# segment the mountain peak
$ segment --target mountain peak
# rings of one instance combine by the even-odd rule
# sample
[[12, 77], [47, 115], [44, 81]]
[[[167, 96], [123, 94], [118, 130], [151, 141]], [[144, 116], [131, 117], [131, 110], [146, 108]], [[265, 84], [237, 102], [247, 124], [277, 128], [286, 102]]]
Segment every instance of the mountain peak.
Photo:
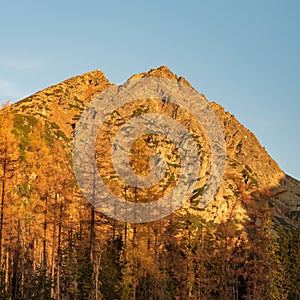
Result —
[[187, 86], [191, 87], [190, 83], [183, 77], [179, 76], [181, 77], [178, 76], [170, 70], [167, 66], [164, 65], [157, 68], [151, 69], [147, 72], [139, 73], [141, 74], [136, 74], [130, 77], [128, 81], [130, 81], [135, 80], [147, 77], [158, 77], [167, 79], [171, 80], [175, 80], [180, 83], [187, 85]]
[[97, 94], [102, 92], [109, 87], [113, 85], [105, 76], [103, 72], [99, 70], [95, 70], [90, 72], [89, 72], [69, 78], [60, 83], [50, 86], [14, 104], [13, 107], [14, 112], [34, 116], [35, 118], [44, 120], [47, 119], [51, 122], [55, 122], [70, 138], [71, 135], [73, 123], [70, 124], [66, 123], [72, 119], [74, 123], [80, 116], [80, 114], [90, 100]]
[[[90, 87], [96, 87], [102, 85], [112, 85], [101, 70], [94, 70], [80, 75], [73, 76], [65, 80], [60, 83], [50, 86], [28, 97], [23, 99], [15, 104], [16, 106], [21, 107], [24, 103], [29, 102], [35, 98], [43, 96], [48, 96], [52, 94], [59, 94], [67, 91], [70, 89], [74, 89], [78, 90], [80, 87], [84, 87], [84, 89], [88, 89]], [[51, 98], [50, 96], [46, 98]]]

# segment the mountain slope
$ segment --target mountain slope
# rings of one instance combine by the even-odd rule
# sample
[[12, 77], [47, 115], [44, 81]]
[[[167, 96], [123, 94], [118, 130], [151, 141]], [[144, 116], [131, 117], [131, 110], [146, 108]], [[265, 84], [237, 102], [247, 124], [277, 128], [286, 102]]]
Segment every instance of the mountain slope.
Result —
[[[208, 107], [215, 112], [217, 120], [205, 120], [213, 131], [223, 129], [226, 146], [226, 166], [219, 190], [206, 207], [199, 207], [212, 171], [212, 152], [206, 127], [184, 107], [191, 102], [178, 105], [169, 100], [186, 90], [192, 95], [196, 92], [185, 79], [177, 76], [164, 66], [132, 77], [120, 87], [111, 84], [99, 70], [71, 78], [37, 93], [0, 111], [0, 298], [7, 299], [160, 299], [164, 300], [187, 299], [300, 299], [300, 212], [300, 182], [284, 173], [261, 145], [254, 135], [218, 104], [208, 102], [204, 95], [196, 96], [202, 109]], [[200, 156], [190, 155], [200, 161], [202, 167], [185, 187], [196, 180], [191, 193], [184, 205], [169, 215], [151, 222], [129, 223], [115, 218], [116, 202], [109, 206], [113, 213], [109, 218], [102, 211], [95, 209], [83, 194], [74, 175], [76, 163], [72, 164], [72, 146], [75, 158], [78, 139], [86, 146], [80, 154], [87, 153], [87, 165], [90, 166], [90, 157], [98, 163], [83, 173], [83, 179], [92, 184], [85, 195], [89, 198], [97, 194], [105, 200], [109, 199], [107, 191], [98, 193], [96, 179], [99, 172], [108, 189], [131, 204], [150, 203], [169, 194], [180, 180], [182, 161], [177, 145], [187, 142], [189, 153], [192, 140]], [[153, 165], [160, 167], [163, 159], [165, 163], [164, 172], [158, 183], [142, 186], [124, 183], [112, 162], [112, 156], [122, 144], [120, 139], [113, 139], [121, 131], [125, 137], [138, 134], [126, 153], [130, 166], [137, 175], [148, 176]], [[189, 130], [191, 138], [180, 138], [180, 144], [174, 144], [165, 133], [169, 130], [162, 126], [154, 133], [143, 134], [142, 126], [132, 126], [131, 120], [151, 114], [167, 116], [177, 123], [171, 129], [179, 123]], [[98, 133], [95, 149], [91, 147], [82, 125], [88, 112], [95, 121], [95, 100], [100, 106], [98, 118], [102, 112], [106, 117]], [[150, 89], [150, 81], [158, 82], [159, 97], [135, 97], [135, 88]], [[131, 101], [121, 105], [115, 94], [124, 91]], [[115, 102], [119, 105], [109, 114], [110, 107], [102, 104]], [[154, 202], [153, 211], [161, 214], [163, 208]], [[103, 95], [96, 97], [103, 91], [109, 93], [108, 103]], [[152, 209], [140, 211], [144, 216]], [[217, 150], [221, 143], [215, 143]], [[173, 206], [173, 197], [169, 203]]]

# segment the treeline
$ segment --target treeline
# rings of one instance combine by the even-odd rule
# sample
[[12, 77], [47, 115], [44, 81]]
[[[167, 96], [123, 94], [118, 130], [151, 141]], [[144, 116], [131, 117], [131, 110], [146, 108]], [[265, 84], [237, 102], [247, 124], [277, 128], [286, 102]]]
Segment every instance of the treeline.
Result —
[[165, 219], [146, 224], [127, 224], [106, 218], [92, 208], [79, 192], [72, 170], [70, 152], [64, 142], [51, 136], [51, 130], [46, 123], [27, 116], [14, 115], [7, 108], [2, 114], [0, 132], [0, 299], [134, 299], [164, 299], [300, 299], [300, 232], [290, 232], [281, 228], [275, 234], [271, 220], [267, 193], [246, 193], [242, 186], [238, 199], [248, 212], [248, 218], [243, 224], [233, 216], [227, 222], [216, 224], [202, 220], [192, 209], [183, 210]]

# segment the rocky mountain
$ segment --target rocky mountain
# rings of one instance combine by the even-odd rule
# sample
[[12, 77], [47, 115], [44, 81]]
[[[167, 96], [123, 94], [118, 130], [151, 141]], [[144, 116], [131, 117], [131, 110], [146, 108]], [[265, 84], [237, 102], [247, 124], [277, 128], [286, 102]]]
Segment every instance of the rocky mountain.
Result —
[[[225, 175], [219, 190], [214, 199], [204, 210], [192, 211], [203, 218], [217, 222], [225, 221], [232, 213], [242, 220], [245, 216], [245, 210], [235, 201], [243, 184], [247, 194], [252, 194], [256, 192], [267, 193], [274, 220], [277, 225], [282, 225], [293, 228], [300, 228], [300, 182], [285, 174], [258, 141], [254, 134], [244, 127], [234, 116], [227, 112], [218, 103], [209, 103], [219, 120], [225, 136], [227, 156]], [[64, 139], [70, 150], [72, 142], [72, 133], [75, 129], [76, 123], [85, 107], [95, 96], [113, 85], [108, 80], [101, 71], [95, 71], [71, 78], [59, 84], [50, 87], [12, 105], [13, 112], [20, 117], [29, 116], [42, 121], [51, 135], [59, 139]], [[187, 120], [189, 116], [179, 109], [177, 113], [177, 119], [193, 128], [197, 140], [205, 150], [201, 152], [203, 163], [199, 180], [191, 198], [194, 202], [201, 198], [201, 193], [206, 182], [210, 167], [208, 143], [200, 128]], [[137, 111], [157, 112], [162, 110], [166, 114], [174, 117], [174, 106], [162, 103], [153, 103], [146, 99], [142, 99], [129, 108], [127, 107], [120, 111], [123, 118], [127, 120], [134, 116]], [[190, 84], [182, 77], [174, 75], [167, 67], [163, 66], [141, 74], [133, 75], [128, 82], [132, 82], [142, 78], [153, 77], [165, 78], [190, 87]], [[117, 183], [112, 178], [116, 177], [108, 156], [102, 162], [100, 174], [106, 178], [108, 186], [120, 194], [124, 187], [121, 182]], [[152, 146], [166, 147], [165, 156], [172, 154], [172, 148], [169, 143], [161, 139], [157, 139], [148, 144], [139, 145], [144, 153], [150, 152]], [[165, 181], [161, 183], [160, 187], [155, 187], [149, 190], [140, 191], [140, 198], [145, 199], [150, 195], [160, 195], [171, 178], [167, 176]], [[119, 117], [112, 117], [107, 127], [107, 132], [115, 133], [119, 127], [118, 122]], [[107, 136], [104, 132], [98, 153], [107, 153], [107, 148], [111, 146], [104, 141], [111, 140], [112, 136]], [[148, 156], [143, 158], [139, 157], [135, 162], [147, 169]], [[172, 166], [169, 174], [173, 175], [178, 173], [177, 167]], [[128, 191], [128, 198], [133, 197], [134, 191]], [[200, 95], [207, 101], [204, 95]]]
[[[101, 71], [95, 71], [71, 78], [0, 110], [0, 299], [102, 299], [144, 300], [155, 299], [169, 300], [184, 299], [300, 299], [300, 182], [284, 173], [251, 132], [220, 105], [208, 101], [203, 94], [199, 94], [185, 79], [174, 74], [164, 66], [134, 76], [121, 86], [112, 85]], [[133, 216], [131, 223], [117, 217], [118, 201], [111, 202], [109, 191], [119, 198], [127, 201], [123, 214]], [[96, 195], [111, 208], [107, 217], [95, 199]], [[189, 191], [187, 200], [180, 191], [172, 194], [179, 182]], [[207, 190], [217, 182], [219, 186], [206, 204]], [[185, 200], [180, 208], [172, 209], [177, 195]], [[157, 204], [166, 195], [171, 195], [167, 208]], [[99, 191], [98, 173], [107, 189]], [[156, 217], [149, 222], [143, 221], [153, 211]], [[178, 141], [170, 133], [183, 134]], [[169, 127], [161, 126], [163, 120], [171, 122]], [[149, 125], [157, 130], [145, 131], [145, 125]], [[195, 111], [203, 112], [201, 122]], [[146, 123], [136, 125], [135, 120], [144, 120]], [[214, 164], [223, 169], [217, 174]], [[191, 159], [185, 164], [184, 155]], [[123, 142], [134, 137], [129, 144]], [[92, 131], [95, 140], [89, 139]], [[141, 185], [140, 178], [147, 178]], [[121, 160], [123, 149], [127, 151]], [[139, 211], [131, 208], [142, 207]], [[200, 161], [200, 169], [195, 168]], [[83, 189], [88, 182], [88, 190]], [[123, 181], [124, 167], [126, 177]], [[163, 171], [155, 173], [153, 169]]]
[[76, 122], [79, 118], [81, 113], [86, 105], [94, 95], [101, 92], [112, 85], [101, 71], [94, 71], [82, 75], [70, 78], [59, 84], [47, 88], [14, 104], [13, 109], [14, 112], [20, 114], [33, 116], [37, 119], [41, 119], [47, 121], [48, 123], [55, 122], [69, 139], [71, 137], [71, 133], [75, 126]]

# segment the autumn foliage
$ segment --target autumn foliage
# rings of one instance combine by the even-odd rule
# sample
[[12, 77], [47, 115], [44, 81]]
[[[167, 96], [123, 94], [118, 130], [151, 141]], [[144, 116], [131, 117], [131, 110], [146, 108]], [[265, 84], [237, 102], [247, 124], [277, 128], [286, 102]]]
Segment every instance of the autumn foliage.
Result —
[[298, 232], [291, 232], [279, 227], [275, 232], [271, 219], [267, 193], [248, 194], [244, 186], [236, 200], [246, 209], [248, 217], [242, 224], [233, 217], [227, 221], [219, 224], [204, 221], [191, 212], [192, 208], [178, 212], [167, 218], [147, 224], [132, 225], [109, 219], [94, 209], [80, 193], [74, 177], [66, 145], [63, 140], [51, 138], [43, 122], [12, 114], [8, 105], [3, 111], [0, 127], [0, 299], [203, 299], [300, 299], [300, 237]]

